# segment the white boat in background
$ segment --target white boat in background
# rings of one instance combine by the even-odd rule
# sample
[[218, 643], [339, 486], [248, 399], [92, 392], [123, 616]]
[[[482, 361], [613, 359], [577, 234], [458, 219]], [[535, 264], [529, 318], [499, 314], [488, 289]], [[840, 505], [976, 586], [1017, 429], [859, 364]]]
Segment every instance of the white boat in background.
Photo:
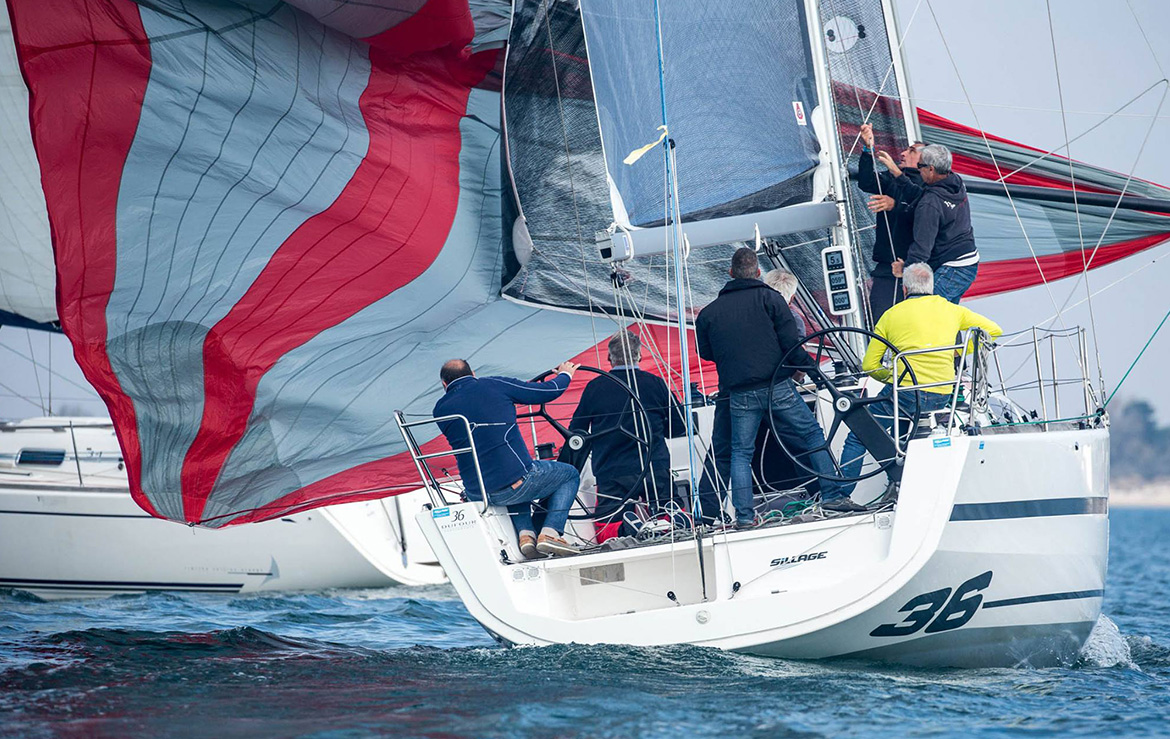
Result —
[[235, 593], [434, 584], [447, 580], [416, 524], [414, 515], [428, 499], [418, 494], [326, 507], [254, 525], [219, 530], [190, 527], [148, 516], [131, 498], [119, 446], [109, 419], [47, 417], [0, 424], [0, 587], [27, 591], [43, 598], [83, 597], [152, 591]]

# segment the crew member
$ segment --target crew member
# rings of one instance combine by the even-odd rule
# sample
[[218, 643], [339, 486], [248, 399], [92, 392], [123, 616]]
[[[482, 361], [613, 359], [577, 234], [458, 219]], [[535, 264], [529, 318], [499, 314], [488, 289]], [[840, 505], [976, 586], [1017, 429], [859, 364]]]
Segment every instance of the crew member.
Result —
[[[824, 434], [793, 383], [791, 370], [781, 372], [769, 403], [769, 390], [775, 370], [786, 354], [800, 343], [792, 314], [782, 297], [760, 280], [759, 262], [753, 249], [744, 246], [734, 253], [728, 281], [717, 298], [701, 311], [695, 322], [699, 356], [715, 362], [719, 375], [721, 392], [730, 393], [732, 502], [735, 509], [737, 529], [751, 527], [755, 521], [751, 464], [757, 431], [766, 413], [771, 412], [787, 447], [808, 458], [807, 465], [821, 474], [832, 475], [832, 461], [826, 451]], [[861, 510], [843, 495], [839, 484], [821, 480], [822, 506], [830, 510]], [[813, 359], [804, 352], [795, 352], [789, 362], [812, 367]]]
[[[652, 518], [657, 517], [672, 496], [670, 457], [666, 439], [686, 434], [685, 422], [679, 404], [662, 378], [638, 367], [641, 357], [641, 342], [638, 335], [623, 328], [608, 341], [608, 357], [612, 374], [636, 394], [645, 413], [645, 420], [637, 413], [629, 392], [611, 377], [601, 375], [590, 381], [583, 393], [569, 426], [571, 431], [585, 432], [591, 436], [592, 470], [597, 482], [599, 501], [622, 499], [641, 481], [641, 485], [632, 497], [641, 497], [646, 501]], [[637, 442], [638, 438], [649, 439], [649, 449]], [[632, 503], [613, 511], [634, 509]], [[637, 533], [623, 527], [622, 535]], [[649, 429], [640, 428], [648, 421]], [[650, 468], [643, 477], [645, 466]]]
[[[440, 377], [446, 393], [435, 404], [434, 417], [463, 415], [470, 424], [488, 504], [507, 506], [518, 534], [520, 551], [529, 559], [540, 554], [557, 556], [577, 554], [577, 549], [563, 538], [568, 514], [579, 488], [579, 473], [572, 465], [548, 460], [533, 460], [517, 426], [515, 404], [539, 404], [556, 399], [567, 389], [578, 365], [567, 361], [556, 368], [557, 374], [546, 382], [528, 382], [502, 377], [476, 377], [465, 359], [451, 359], [442, 366]], [[473, 455], [469, 452], [457, 455], [457, 463], [468, 500], [483, 500]], [[459, 418], [439, 422], [439, 427], [453, 449], [470, 447], [465, 424]], [[540, 502], [547, 513], [541, 533], [536, 536], [532, 518], [532, 504]]]
[[871, 124], [863, 124], [860, 133], [863, 146], [858, 167], [858, 187], [871, 195], [868, 206], [877, 216], [873, 254], [874, 266], [869, 298], [872, 319], [875, 323], [888, 308], [902, 298], [902, 291], [891, 266], [904, 260], [913, 238], [914, 208], [924, 188], [918, 168], [924, 143], [915, 141], [900, 152], [900, 164], [895, 164], [889, 154], [884, 151], [876, 151], [876, 157], [888, 171], [877, 172], [874, 162], [874, 134]]
[[[923, 182], [927, 185], [914, 209], [913, 240], [905, 260], [906, 264], [927, 263], [933, 271], [935, 292], [956, 305], [977, 277], [979, 257], [971, 224], [971, 214], [966, 188], [961, 178], [951, 171], [952, 155], [944, 146], [933, 144], [923, 148], [919, 169]], [[894, 263], [894, 275], [901, 275], [902, 265]]]
[[[906, 266], [903, 272], [904, 300], [887, 311], [873, 331], [903, 352], [954, 345], [959, 333], [976, 326], [994, 339], [1002, 335], [1002, 328], [993, 321], [971, 310], [950, 302], [936, 293], [933, 272], [927, 264], [919, 262]], [[918, 385], [947, 383], [918, 390], [899, 392], [899, 417], [905, 419], [913, 415], [915, 404], [923, 412], [935, 411], [946, 407], [953, 392], [956, 379], [954, 351], [940, 351], [906, 356]], [[842, 469], [845, 477], [857, 477], [861, 471], [867, 449], [851, 431], [846, 440], [841, 456]], [[894, 372], [881, 364], [888, 347], [882, 342], [872, 338], [863, 359], [862, 371], [887, 383]], [[876, 419], [892, 435], [894, 410], [891, 386], [887, 384], [879, 394], [883, 398], [867, 407]], [[901, 385], [913, 384], [908, 372], [900, 379]], [[903, 367], [900, 359], [894, 371], [900, 374]], [[848, 484], [850, 492], [855, 484]]]
[[798, 280], [794, 274], [784, 268], [775, 268], [764, 274], [763, 281], [769, 286], [781, 294], [787, 304], [796, 324], [798, 339], [802, 341], [808, 335], [807, 326], [804, 319], [793, 304], [793, 301], [799, 285]]

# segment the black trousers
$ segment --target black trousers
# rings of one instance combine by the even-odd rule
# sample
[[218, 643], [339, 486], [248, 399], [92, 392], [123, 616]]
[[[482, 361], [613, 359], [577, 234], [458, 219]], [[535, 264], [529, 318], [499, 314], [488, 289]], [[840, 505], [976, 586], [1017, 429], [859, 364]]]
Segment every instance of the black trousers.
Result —
[[884, 313], [896, 303], [900, 302], [904, 299], [900, 278], [889, 276], [873, 276], [870, 288], [869, 303], [874, 326]]

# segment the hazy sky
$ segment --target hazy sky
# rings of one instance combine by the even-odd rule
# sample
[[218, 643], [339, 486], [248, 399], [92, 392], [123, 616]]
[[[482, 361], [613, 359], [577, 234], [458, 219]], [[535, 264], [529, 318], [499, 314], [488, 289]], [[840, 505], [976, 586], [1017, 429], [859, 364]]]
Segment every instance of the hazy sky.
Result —
[[[1170, 71], [1170, 1], [1149, 0], [1050, 0], [1066, 114], [1063, 124], [1045, 0], [897, 0], [915, 100], [919, 106], [961, 122], [1046, 150], [1064, 145], [1063, 125], [1074, 138], [1097, 126], [1071, 145], [1073, 158], [1164, 184], [1170, 183], [1170, 95], [1156, 120], [1153, 115], [1166, 88], [1164, 69]], [[1089, 283], [1094, 292], [1122, 280], [1093, 299], [1098, 337], [1107, 388], [1112, 389], [1170, 306], [1170, 248], [1170, 243], [1092, 272]], [[5, 328], [0, 330], [0, 418], [36, 416], [49, 389], [47, 368], [52, 352], [54, 408], [105, 413], [72, 360], [70, 343], [62, 336]], [[1011, 332], [1051, 317], [1072, 292], [1071, 304], [1084, 299], [1084, 287], [1073, 278], [1051, 283], [1052, 299], [1043, 287], [971, 302], [971, 307], [995, 318]], [[1157, 338], [1126, 383], [1122, 396], [1147, 398], [1157, 407], [1162, 423], [1170, 423], [1170, 391], [1165, 380], [1170, 362], [1170, 325]], [[1065, 311], [1065, 323], [1089, 325], [1087, 304]], [[958, 68], [956, 76], [931, 13], [932, 8]], [[1155, 88], [1118, 115], [1108, 115], [1153, 84]], [[43, 366], [34, 374], [30, 354]], [[1154, 43], [1154, 51], [1144, 42], [1140, 29]], [[963, 86], [975, 107], [968, 105]]]

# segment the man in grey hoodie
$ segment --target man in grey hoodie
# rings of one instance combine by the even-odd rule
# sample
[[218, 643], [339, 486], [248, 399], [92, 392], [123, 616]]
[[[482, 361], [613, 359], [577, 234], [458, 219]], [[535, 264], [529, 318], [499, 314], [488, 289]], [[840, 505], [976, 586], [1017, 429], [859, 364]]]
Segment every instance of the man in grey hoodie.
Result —
[[[927, 263], [934, 271], [935, 293], [956, 304], [974, 281], [978, 272], [979, 253], [975, 243], [967, 191], [961, 178], [951, 171], [952, 155], [944, 146], [933, 144], [923, 148], [919, 169], [925, 189], [916, 206], [914, 214], [913, 239], [904, 261], [906, 265], [921, 262]], [[892, 267], [896, 276], [901, 276], [903, 265], [896, 262]]]

